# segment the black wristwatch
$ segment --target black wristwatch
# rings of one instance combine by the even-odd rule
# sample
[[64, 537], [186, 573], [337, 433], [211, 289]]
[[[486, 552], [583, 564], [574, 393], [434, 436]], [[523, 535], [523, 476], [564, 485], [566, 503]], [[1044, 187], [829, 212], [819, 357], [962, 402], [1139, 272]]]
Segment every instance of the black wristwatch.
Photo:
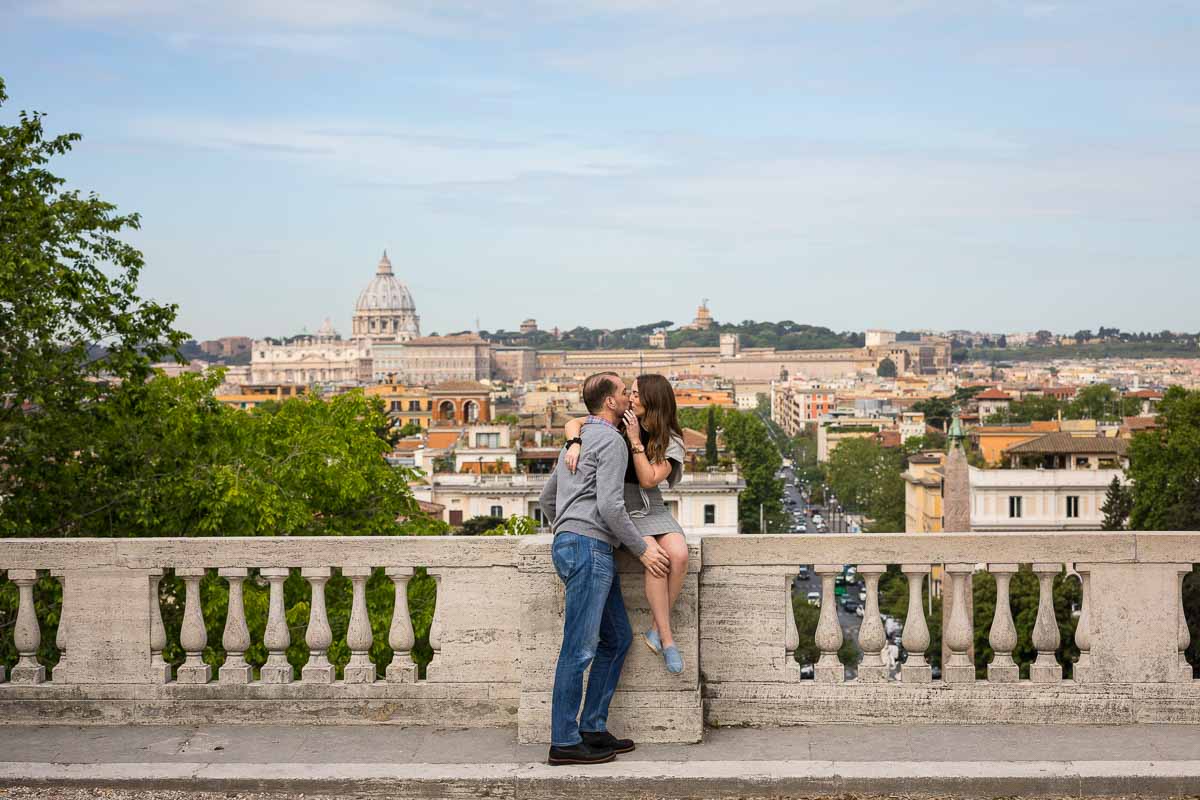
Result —
[[582, 446], [582, 437], [574, 437], [576, 438], [569, 439], [564, 443], [564, 448], [568, 448], [574, 444], [578, 444]]

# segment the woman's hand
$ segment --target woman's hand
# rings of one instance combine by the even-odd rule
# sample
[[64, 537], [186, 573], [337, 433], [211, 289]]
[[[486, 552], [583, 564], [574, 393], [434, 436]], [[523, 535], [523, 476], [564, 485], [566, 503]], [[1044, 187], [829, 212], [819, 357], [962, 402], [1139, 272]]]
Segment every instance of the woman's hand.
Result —
[[633, 445], [641, 445], [640, 430], [640, 425], [635, 413], [631, 410], [627, 410], [624, 414], [623, 418], [625, 425], [625, 433], [629, 442]]
[[576, 470], [582, 446], [577, 443], [572, 443], [568, 449], [564, 457], [564, 464], [572, 475]]

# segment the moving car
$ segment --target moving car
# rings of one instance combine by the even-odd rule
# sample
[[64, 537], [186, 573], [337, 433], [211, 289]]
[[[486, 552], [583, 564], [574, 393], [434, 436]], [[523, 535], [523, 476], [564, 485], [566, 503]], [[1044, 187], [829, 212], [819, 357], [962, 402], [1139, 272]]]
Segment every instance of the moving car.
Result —
[[806, 596], [807, 602], [812, 605], [820, 607], [820, 593], [817, 591], [809, 591]]

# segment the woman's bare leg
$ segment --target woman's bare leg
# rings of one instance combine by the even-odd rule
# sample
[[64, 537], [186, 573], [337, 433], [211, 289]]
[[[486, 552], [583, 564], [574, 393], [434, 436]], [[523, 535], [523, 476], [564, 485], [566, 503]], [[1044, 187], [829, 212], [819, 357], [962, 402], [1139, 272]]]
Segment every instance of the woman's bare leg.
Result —
[[[645, 594], [651, 611], [654, 629], [659, 632], [663, 647], [674, 643], [670, 638], [670, 619], [669, 576], [658, 577], [645, 570]], [[665, 630], [667, 635], [662, 635]]]
[[[657, 537], [658, 544], [667, 552], [670, 562], [670, 569], [667, 578], [655, 578], [646, 572], [646, 592], [655, 626], [664, 647], [674, 644], [670, 621], [670, 613], [681, 592], [687, 569], [688, 552], [686, 542], [682, 534], [674, 533]], [[661, 589], [657, 586], [658, 581], [662, 584]], [[652, 589], [652, 580], [655, 584]]]

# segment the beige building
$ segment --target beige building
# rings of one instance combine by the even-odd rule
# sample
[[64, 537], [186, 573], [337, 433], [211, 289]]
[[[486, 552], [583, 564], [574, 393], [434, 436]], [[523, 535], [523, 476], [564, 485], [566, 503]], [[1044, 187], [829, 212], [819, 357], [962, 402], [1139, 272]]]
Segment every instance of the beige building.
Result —
[[893, 427], [892, 420], [886, 418], [836, 417], [821, 421], [817, 428], [817, 458], [820, 463], [825, 463], [840, 443], [848, 439], [859, 438], [875, 438], [879, 432]]
[[498, 380], [518, 384], [523, 384], [535, 380], [537, 369], [537, 351], [528, 347], [515, 346], [513, 347], [493, 347], [492, 352], [492, 377]]
[[376, 380], [393, 380], [416, 385], [429, 385], [452, 381], [476, 381], [490, 379], [492, 370], [491, 344], [474, 334], [417, 338], [403, 343], [381, 343], [373, 346], [374, 364], [373, 369]]
[[905, 531], [909, 533], [920, 532], [941, 532], [943, 528], [942, 484], [943, 480], [942, 468], [946, 458], [945, 453], [922, 453], [909, 458], [907, 470], [902, 474], [905, 484]]

